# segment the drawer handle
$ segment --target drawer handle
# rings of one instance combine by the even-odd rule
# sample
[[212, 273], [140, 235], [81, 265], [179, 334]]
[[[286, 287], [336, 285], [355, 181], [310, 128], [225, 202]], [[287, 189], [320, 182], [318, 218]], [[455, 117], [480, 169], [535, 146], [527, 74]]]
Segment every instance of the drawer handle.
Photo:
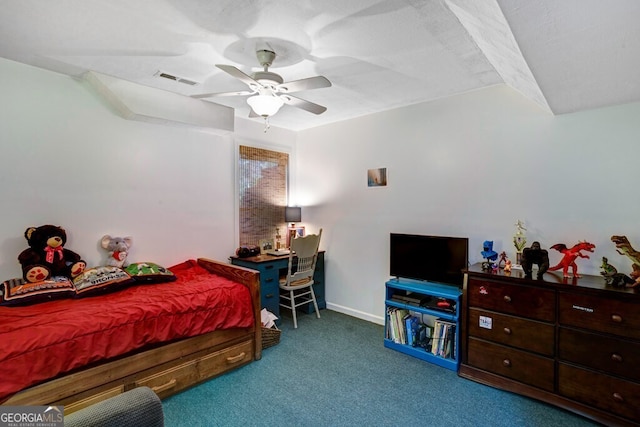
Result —
[[623, 402], [625, 401], [622, 395], [618, 393], [613, 393], [612, 398], [618, 402]]
[[274, 294], [270, 293], [272, 294], [266, 294], [265, 297], [268, 298], [273, 298], [274, 296]]
[[272, 265], [267, 265], [266, 267], [265, 265], [265, 270], [273, 269], [275, 267]]
[[512, 332], [510, 328], [505, 327], [504, 330], [503, 328], [505, 334], [510, 335], [511, 335]]
[[504, 299], [505, 302], [510, 303], [512, 300], [510, 296], [506, 295], [505, 295], [503, 299]]
[[612, 314], [614, 315], [611, 315], [611, 320], [614, 322], [618, 323], [622, 323], [622, 316], [616, 314]]
[[228, 364], [233, 364], [241, 361], [245, 358], [246, 354], [245, 352], [241, 352], [239, 355], [235, 356], [227, 357], [226, 361], [227, 361]]
[[265, 283], [268, 283], [273, 282], [274, 279], [272, 278], [267, 278], [269, 279], [265, 279]]
[[176, 386], [177, 382], [178, 381], [174, 378], [172, 379], [166, 383], [158, 386], [152, 387], [152, 390], [157, 394], [158, 394], [172, 388]]
[[621, 355], [614, 353], [611, 356], [611, 360], [615, 362], [623, 362], [623, 357]]
[[504, 359], [503, 361], [503, 365], [506, 367], [511, 367], [511, 361], [508, 359]]

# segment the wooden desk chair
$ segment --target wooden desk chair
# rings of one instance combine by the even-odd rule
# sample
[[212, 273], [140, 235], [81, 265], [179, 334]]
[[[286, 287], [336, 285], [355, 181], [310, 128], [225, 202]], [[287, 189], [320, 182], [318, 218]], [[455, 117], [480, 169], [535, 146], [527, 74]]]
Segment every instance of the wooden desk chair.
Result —
[[322, 230], [321, 228], [317, 235], [309, 235], [291, 240], [287, 273], [286, 277], [281, 279], [279, 286], [282, 291], [280, 294], [280, 306], [291, 310], [293, 318], [294, 328], [297, 328], [297, 322], [296, 307], [307, 304], [313, 303], [317, 317], [320, 318], [320, 315], [313, 287], [314, 282], [313, 277], [317, 259]]

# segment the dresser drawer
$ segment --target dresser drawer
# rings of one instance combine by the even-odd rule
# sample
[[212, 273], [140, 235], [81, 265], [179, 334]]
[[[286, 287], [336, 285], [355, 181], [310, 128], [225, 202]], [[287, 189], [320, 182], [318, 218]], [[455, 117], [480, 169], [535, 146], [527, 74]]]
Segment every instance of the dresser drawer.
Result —
[[503, 344], [538, 353], [548, 356], [553, 356], [555, 344], [554, 325], [537, 321], [512, 316], [473, 308], [469, 309], [468, 326], [468, 331], [469, 335], [479, 338]]
[[135, 381], [135, 386], [146, 386], [151, 388], [158, 396], [162, 398], [193, 384], [223, 373], [230, 369], [237, 367], [249, 362], [253, 359], [253, 347], [251, 341], [246, 341], [230, 348], [221, 350], [212, 354], [196, 358], [182, 364], [150, 376]]
[[640, 423], [640, 384], [630, 382], [566, 364], [559, 363], [559, 393], [564, 396], [617, 415], [631, 419]]
[[564, 360], [606, 372], [614, 375], [628, 378], [640, 382], [640, 343], [627, 341], [619, 338], [570, 329], [560, 327], [559, 332], [559, 357]]
[[467, 291], [468, 305], [474, 307], [516, 315], [549, 322], [555, 321], [555, 313], [556, 299], [554, 290], [525, 286], [514, 285], [506, 283], [475, 278], [471, 278], [468, 283]]
[[512, 348], [468, 337], [468, 364], [481, 369], [542, 389], [548, 391], [554, 391], [554, 360]]
[[560, 292], [559, 297], [559, 320], [561, 324], [574, 326], [636, 339], [640, 339], [640, 310], [637, 302], [626, 301], [604, 298], [600, 296], [594, 296], [574, 293]]

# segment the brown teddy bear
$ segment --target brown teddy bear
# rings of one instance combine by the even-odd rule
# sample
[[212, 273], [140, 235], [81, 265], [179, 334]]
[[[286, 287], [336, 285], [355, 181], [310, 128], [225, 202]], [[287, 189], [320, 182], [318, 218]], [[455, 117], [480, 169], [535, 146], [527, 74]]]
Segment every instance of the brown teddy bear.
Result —
[[64, 247], [67, 238], [65, 230], [61, 227], [52, 225], [44, 225], [37, 227], [28, 227], [24, 234], [30, 247], [21, 252], [18, 259], [22, 267], [24, 280], [32, 283], [44, 280], [54, 276], [64, 276], [72, 278], [82, 273], [86, 266], [86, 262], [81, 259], [80, 255]]

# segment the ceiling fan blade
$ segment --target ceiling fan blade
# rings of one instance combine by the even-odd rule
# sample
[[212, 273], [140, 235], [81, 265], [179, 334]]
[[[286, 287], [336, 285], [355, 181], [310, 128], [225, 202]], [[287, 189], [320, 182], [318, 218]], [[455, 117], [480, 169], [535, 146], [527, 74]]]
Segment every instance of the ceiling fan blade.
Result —
[[319, 88], [331, 87], [331, 83], [328, 79], [323, 76], [316, 76], [308, 78], [286, 82], [276, 86], [276, 90], [283, 93], [288, 93]]
[[241, 96], [250, 95], [256, 93], [256, 91], [248, 90], [244, 90], [246, 91], [236, 91], [228, 92], [214, 93], [210, 93], [191, 95], [192, 98], [198, 98], [196, 99], [213, 97], [236, 96]]
[[305, 110], [314, 114], [321, 114], [327, 110], [327, 108], [318, 104], [313, 103], [293, 96], [292, 95], [285, 94], [279, 96], [286, 104]]
[[216, 64], [216, 67], [226, 72], [232, 76], [242, 81], [251, 87], [256, 85], [259, 87], [263, 86], [251, 77], [243, 72], [237, 68], [233, 66], [221, 64]]

